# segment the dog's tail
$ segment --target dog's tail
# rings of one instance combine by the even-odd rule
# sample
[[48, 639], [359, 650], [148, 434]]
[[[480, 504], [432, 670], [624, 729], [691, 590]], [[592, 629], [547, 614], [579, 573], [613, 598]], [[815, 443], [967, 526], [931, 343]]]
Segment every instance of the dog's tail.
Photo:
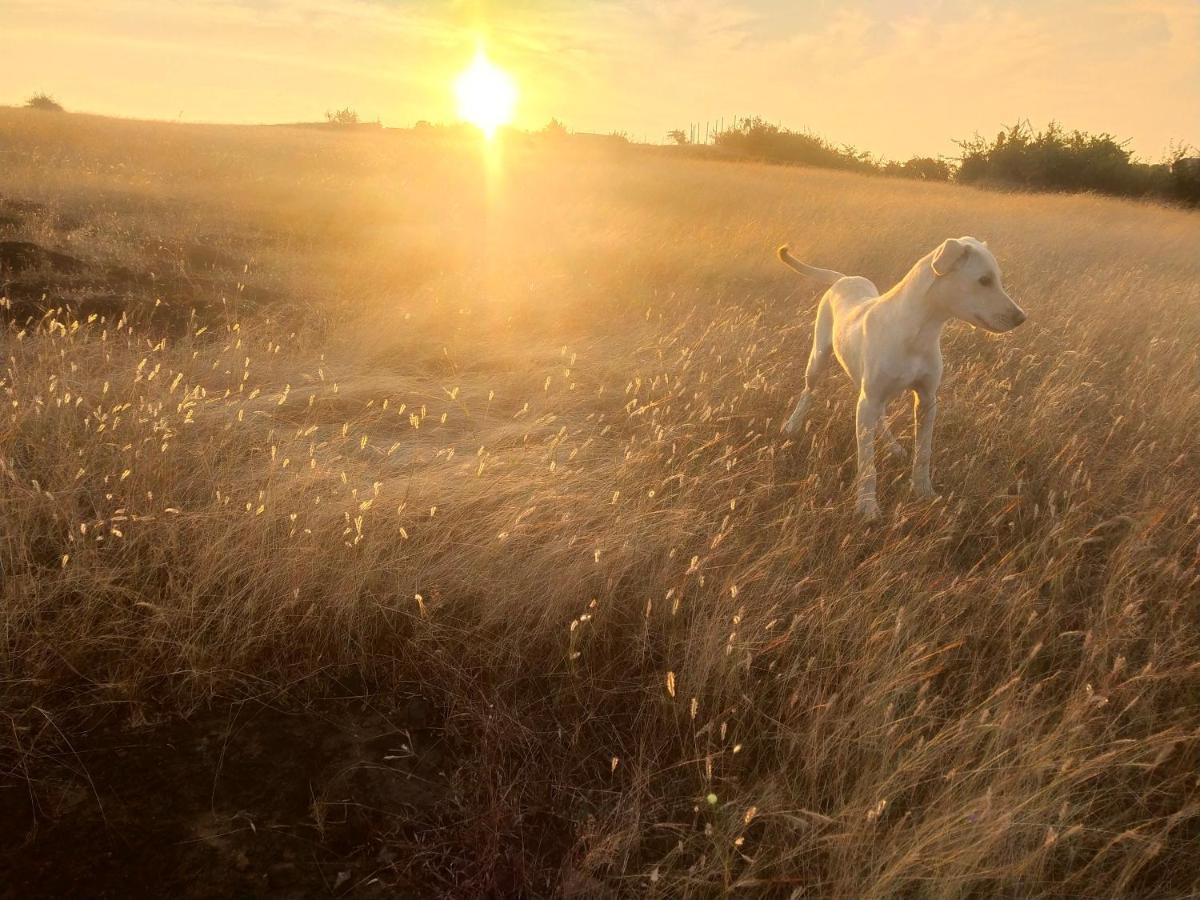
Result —
[[777, 251], [778, 257], [784, 264], [801, 274], [827, 285], [831, 285], [845, 276], [841, 273], [831, 270], [814, 267], [804, 264], [791, 255], [787, 245], [781, 245]]

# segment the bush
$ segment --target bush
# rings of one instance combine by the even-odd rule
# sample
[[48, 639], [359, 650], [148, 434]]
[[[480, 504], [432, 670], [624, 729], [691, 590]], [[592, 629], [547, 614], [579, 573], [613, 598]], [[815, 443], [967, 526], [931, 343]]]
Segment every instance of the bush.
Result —
[[978, 135], [967, 141], [959, 142], [963, 155], [958, 177], [962, 182], [998, 181], [1038, 190], [1096, 190], [1108, 193], [1129, 193], [1132, 186], [1131, 153], [1109, 133], [1094, 135], [1079, 131], [1067, 132], [1053, 121], [1042, 131], [1035, 132], [1026, 121], [1003, 129], [991, 142]]
[[1167, 192], [1173, 199], [1192, 205], [1200, 205], [1200, 157], [1186, 155], [1197, 152], [1192, 148], [1182, 147], [1176, 150], [1169, 163], [1159, 167], [1166, 170], [1165, 177], [1168, 183]]
[[[1036, 132], [1027, 121], [1003, 128], [991, 141], [977, 134], [969, 140], [957, 142], [963, 153], [959, 163], [930, 157], [914, 157], [904, 162], [880, 160], [849, 145], [836, 145], [816, 135], [792, 131], [755, 117], [736, 120], [734, 126], [715, 135], [714, 146], [725, 157], [821, 167], [932, 181], [1010, 186], [1035, 191], [1096, 192], [1119, 196], [1160, 198], [1191, 205], [1200, 205], [1200, 160], [1190, 146], [1175, 147], [1166, 162], [1154, 164], [1135, 161], [1127, 144], [1108, 133], [1094, 134], [1078, 130], [1068, 131], [1055, 122]], [[668, 132], [667, 137], [681, 147], [690, 147], [688, 135], [679, 129]], [[711, 151], [709, 147], [696, 147], [692, 152]]]
[[717, 147], [727, 152], [740, 156], [772, 161], [857, 171], [874, 171], [877, 167], [868, 153], [859, 151], [848, 145], [837, 147], [815, 135], [790, 131], [755, 117], [742, 119], [731, 128], [717, 134], [715, 141]]
[[1094, 134], [1077, 130], [1068, 132], [1055, 121], [1036, 133], [1028, 121], [1005, 127], [990, 141], [978, 135], [967, 141], [958, 142], [963, 154], [956, 179], [964, 183], [988, 183], [1010, 185], [1032, 190], [1069, 191], [1091, 191], [1120, 196], [1137, 197], [1156, 196], [1193, 204], [1200, 201], [1200, 177], [1182, 164], [1188, 148], [1178, 148], [1172, 163], [1153, 165], [1134, 161], [1126, 143], [1108, 133]]
[[341, 127], [354, 126], [359, 124], [359, 118], [357, 112], [347, 107], [340, 110], [334, 111], [327, 111], [325, 114], [327, 122], [331, 125]]
[[29, 98], [25, 104], [25, 108], [54, 112], [63, 112], [64, 108], [51, 95], [44, 93], [36, 93]]
[[949, 163], [944, 160], [927, 157], [914, 157], [903, 163], [888, 161], [882, 168], [883, 174], [891, 176], [906, 177], [929, 181], [948, 181], [952, 177], [953, 171]]
[[[755, 117], [738, 120], [733, 127], [716, 134], [715, 145], [725, 153], [739, 157], [791, 164], [798, 164], [935, 181], [948, 181], [953, 171], [947, 162], [932, 158], [915, 157], [903, 163], [893, 161], [882, 164], [869, 154], [850, 145], [836, 145], [818, 136], [809, 133], [790, 131]], [[683, 131], [668, 132], [668, 137], [681, 145], [688, 143]]]

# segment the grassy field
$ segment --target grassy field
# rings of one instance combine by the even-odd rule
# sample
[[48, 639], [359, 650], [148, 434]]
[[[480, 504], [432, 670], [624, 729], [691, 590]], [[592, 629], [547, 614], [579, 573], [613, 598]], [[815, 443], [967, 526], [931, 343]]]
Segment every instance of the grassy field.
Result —
[[[1200, 890], [1200, 283], [1200, 215], [1156, 206], [1081, 196], [1028, 196], [808, 170], [687, 160], [649, 151], [513, 143], [490, 162], [473, 146], [390, 135], [150, 124], [0, 109], [0, 239], [9, 256], [0, 286], [9, 310], [0, 379], [0, 806], [11, 891], [286, 895], [790, 897], [1191, 895]], [[938, 501], [912, 500], [904, 459], [881, 463], [882, 524], [865, 529], [853, 518], [853, 389], [833, 375], [799, 440], [778, 433], [801, 387], [818, 290], [778, 265], [772, 249], [787, 240], [802, 259], [890, 284], [943, 238], [963, 233], [988, 240], [1030, 322], [1002, 339], [950, 325], [933, 469]], [[896, 405], [892, 427], [910, 448], [911, 411]]]

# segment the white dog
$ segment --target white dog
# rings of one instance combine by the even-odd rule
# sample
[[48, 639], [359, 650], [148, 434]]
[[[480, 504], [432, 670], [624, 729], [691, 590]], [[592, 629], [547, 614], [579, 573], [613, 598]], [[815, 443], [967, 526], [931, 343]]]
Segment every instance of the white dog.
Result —
[[786, 245], [777, 250], [781, 261], [798, 272], [830, 286], [820, 301], [803, 392], [783, 431], [791, 435], [801, 428], [816, 382], [833, 352], [859, 389], [856, 416], [858, 467], [856, 511], [871, 521], [880, 516], [876, 495], [875, 438], [882, 429], [893, 453], [901, 449], [882, 418], [887, 402], [908, 389], [914, 391], [916, 428], [912, 483], [917, 496], [931, 497], [930, 464], [937, 392], [943, 369], [940, 341], [943, 325], [953, 317], [994, 333], [1009, 331], [1026, 321], [1026, 313], [1003, 291], [998, 264], [985, 244], [971, 237], [949, 239], [918, 261], [901, 281], [883, 296], [869, 279], [807, 266], [791, 256]]

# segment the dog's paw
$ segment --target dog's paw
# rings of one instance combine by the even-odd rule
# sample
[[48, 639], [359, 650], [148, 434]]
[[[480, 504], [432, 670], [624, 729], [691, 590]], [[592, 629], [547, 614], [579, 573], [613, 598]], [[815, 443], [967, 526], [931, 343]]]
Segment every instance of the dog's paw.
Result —
[[796, 406], [781, 428], [782, 433], [786, 435], [793, 436], [800, 432], [804, 423], [807, 410], [811, 402], [811, 394], [806, 390], [801, 396]]
[[862, 497], [857, 500], [855, 511], [857, 515], [868, 522], [876, 522], [880, 517], [881, 513], [877, 500], [873, 497]]

